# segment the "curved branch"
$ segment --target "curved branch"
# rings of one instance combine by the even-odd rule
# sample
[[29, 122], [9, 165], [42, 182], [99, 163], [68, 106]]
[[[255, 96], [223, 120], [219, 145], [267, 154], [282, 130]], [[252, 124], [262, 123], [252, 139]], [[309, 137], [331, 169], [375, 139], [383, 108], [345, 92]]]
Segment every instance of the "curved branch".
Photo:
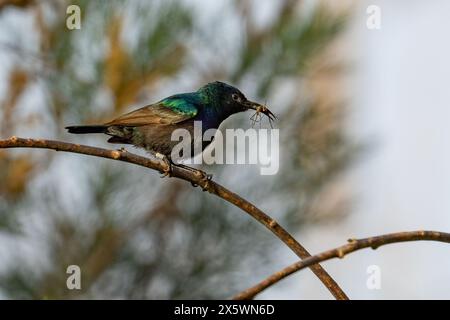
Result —
[[[174, 165], [171, 171], [171, 176], [190, 182], [194, 185], [200, 186], [204, 191], [208, 191], [240, 208], [262, 224], [272, 232], [292, 250], [298, 256], [302, 259], [310, 257], [308, 251], [299, 243], [282, 227], [272, 218], [248, 201], [217, 183], [213, 181], [206, 179], [203, 171], [199, 170], [188, 170], [182, 167]], [[0, 140], [0, 148], [40, 148], [81, 154], [123, 161], [163, 172], [169, 170], [168, 166], [164, 161], [157, 159], [152, 159], [136, 155], [128, 152], [124, 149], [118, 150], [112, 150], [58, 141], [39, 139], [25, 139], [16, 137], [12, 137], [6, 140]], [[309, 266], [314, 273], [328, 289], [336, 299], [348, 299], [344, 292], [329, 274], [318, 264]]]
[[450, 234], [448, 233], [433, 231], [413, 231], [409, 232], [401, 232], [377, 236], [361, 239], [349, 239], [347, 244], [309, 257], [301, 261], [295, 263], [273, 274], [256, 285], [241, 292], [232, 298], [236, 300], [241, 300], [252, 299], [258, 294], [267, 288], [273, 285], [284, 278], [300, 270], [318, 263], [335, 258], [343, 258], [346, 254], [369, 247], [375, 250], [376, 249], [381, 246], [394, 243], [414, 241], [433, 241], [450, 243]]

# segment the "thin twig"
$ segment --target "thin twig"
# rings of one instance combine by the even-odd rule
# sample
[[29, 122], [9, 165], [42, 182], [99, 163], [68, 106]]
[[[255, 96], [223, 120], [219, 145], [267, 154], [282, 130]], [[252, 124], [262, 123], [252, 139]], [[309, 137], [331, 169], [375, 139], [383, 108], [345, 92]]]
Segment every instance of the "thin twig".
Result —
[[425, 240], [423, 241], [434, 241], [450, 243], [450, 234], [448, 233], [432, 231], [412, 231], [410, 232], [402, 232], [383, 235], [362, 239], [349, 239], [347, 244], [309, 257], [301, 261], [295, 263], [273, 274], [256, 285], [241, 292], [232, 298], [236, 300], [243, 300], [252, 299], [258, 294], [267, 288], [273, 285], [288, 276], [300, 270], [318, 263], [335, 258], [343, 258], [347, 254], [361, 249], [368, 248], [376, 249], [381, 246], [394, 243]]
[[[203, 190], [214, 194], [240, 208], [262, 224], [272, 232], [290, 248], [295, 253], [302, 259], [310, 257], [308, 251], [299, 243], [283, 228], [272, 218], [248, 201], [217, 183], [211, 180], [206, 179], [203, 171], [199, 170], [190, 170], [177, 166], [172, 166], [171, 176], [187, 181], [195, 185], [200, 186]], [[0, 148], [42, 148], [106, 158], [130, 163], [156, 170], [160, 172], [167, 172], [168, 166], [164, 161], [157, 159], [153, 159], [140, 156], [130, 153], [123, 149], [119, 150], [112, 150], [58, 141], [39, 139], [26, 139], [15, 137], [5, 140], [0, 140]], [[336, 299], [344, 300], [348, 299], [346, 295], [330, 275], [318, 264], [314, 264], [309, 267], [328, 289]]]

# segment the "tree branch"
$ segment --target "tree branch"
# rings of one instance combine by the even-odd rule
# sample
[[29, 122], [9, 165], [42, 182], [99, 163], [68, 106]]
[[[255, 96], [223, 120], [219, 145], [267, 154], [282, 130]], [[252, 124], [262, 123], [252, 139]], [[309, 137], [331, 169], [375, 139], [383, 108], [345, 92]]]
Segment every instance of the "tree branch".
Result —
[[[299, 243], [283, 228], [272, 218], [248, 201], [217, 183], [213, 181], [205, 179], [205, 175], [203, 171], [199, 170], [188, 170], [178, 166], [172, 166], [171, 176], [190, 182], [194, 185], [200, 186], [203, 190], [213, 194], [227, 201], [240, 208], [262, 224], [272, 232], [292, 250], [298, 256], [302, 259], [310, 257], [308, 251]], [[130, 153], [123, 149], [119, 150], [111, 150], [58, 141], [38, 139], [25, 139], [16, 137], [12, 137], [6, 140], [0, 140], [0, 148], [40, 148], [81, 154], [123, 161], [163, 172], [169, 170], [168, 166], [164, 161], [157, 159], [152, 159], [140, 156]], [[309, 267], [328, 289], [336, 299], [348, 299], [346, 295], [330, 275], [318, 264], [314, 264]]]
[[343, 258], [346, 254], [369, 247], [375, 250], [376, 249], [381, 246], [394, 243], [414, 241], [434, 241], [450, 243], [450, 234], [448, 233], [432, 231], [412, 231], [410, 232], [402, 232], [383, 235], [362, 239], [349, 239], [347, 244], [309, 257], [301, 261], [295, 263], [273, 274], [256, 285], [241, 292], [232, 298], [236, 300], [241, 300], [252, 299], [262, 291], [295, 272], [318, 263], [335, 258]]

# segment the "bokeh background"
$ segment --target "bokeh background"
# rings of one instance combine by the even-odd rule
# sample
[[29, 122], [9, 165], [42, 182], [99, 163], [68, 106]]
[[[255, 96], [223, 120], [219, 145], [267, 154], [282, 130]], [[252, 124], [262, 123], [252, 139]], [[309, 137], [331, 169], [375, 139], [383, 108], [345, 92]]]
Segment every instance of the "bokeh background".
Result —
[[[281, 171], [275, 176], [260, 176], [258, 166], [220, 165], [202, 167], [220, 182], [272, 215], [313, 253], [338, 246], [350, 238], [417, 229], [450, 230], [450, 172], [448, 85], [450, 46], [447, 40], [449, 2], [443, 1], [272, 1], [194, 1], [112, 1], [0, 0], [0, 138], [16, 136], [57, 139], [109, 148], [103, 136], [71, 136], [64, 132], [64, 125], [107, 121], [120, 114], [178, 92], [192, 91], [209, 81], [220, 80], [236, 85], [250, 98], [267, 103], [280, 120], [276, 124], [281, 136]], [[296, 260], [296, 256], [268, 231], [239, 210], [176, 179], [161, 179], [156, 172], [113, 161], [50, 151], [24, 150], [0, 150], [0, 298], [51, 299], [128, 299], [227, 298]], [[323, 264], [351, 298], [449, 298], [450, 269], [449, 248], [440, 243], [409, 243], [356, 253], [341, 260]], [[330, 294], [310, 271], [305, 270], [273, 286], [258, 297], [268, 299], [331, 299]], [[75, 264], [82, 269], [82, 290], [66, 289], [66, 267]], [[81, 30], [66, 29], [66, 9], [69, 4], [78, 4], [82, 12]], [[381, 29], [372, 30], [366, 27], [368, 5], [378, 5], [381, 10]], [[381, 273], [381, 288], [375, 291], [367, 287], [368, 267], [377, 265]], [[250, 127], [250, 114], [239, 114], [227, 120], [223, 127]]]

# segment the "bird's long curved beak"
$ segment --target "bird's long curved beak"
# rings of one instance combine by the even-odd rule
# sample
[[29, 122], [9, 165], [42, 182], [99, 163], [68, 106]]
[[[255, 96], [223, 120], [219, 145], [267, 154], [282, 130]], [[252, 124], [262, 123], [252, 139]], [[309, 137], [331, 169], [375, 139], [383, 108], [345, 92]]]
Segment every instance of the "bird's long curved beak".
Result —
[[256, 102], [250, 101], [251, 100], [246, 100], [243, 104], [249, 109], [257, 110], [257, 111], [262, 109], [264, 106]]

